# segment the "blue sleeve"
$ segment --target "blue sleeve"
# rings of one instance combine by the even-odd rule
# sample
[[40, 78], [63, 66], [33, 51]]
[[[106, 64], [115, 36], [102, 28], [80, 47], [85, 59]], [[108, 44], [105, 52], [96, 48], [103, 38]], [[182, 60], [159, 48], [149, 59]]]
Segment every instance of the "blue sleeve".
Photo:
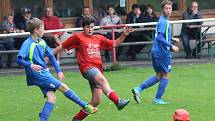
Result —
[[25, 40], [21, 47], [17, 56], [17, 63], [24, 66], [29, 66], [32, 64], [30, 62], [25, 59], [29, 58], [29, 53], [30, 47], [28, 42], [26, 41]]
[[45, 52], [46, 56], [48, 56], [51, 63], [54, 67], [56, 72], [58, 72], [56, 73], [62, 72], [62, 71], [58, 63], [57, 62], [55, 57], [53, 53], [53, 49], [52, 49], [48, 46], [46, 46], [46, 51]]
[[17, 63], [20, 65], [22, 65], [26, 67], [31, 65], [31, 63], [27, 61], [23, 58], [20, 56], [18, 56], [17, 59]]
[[164, 38], [163, 36], [165, 36], [161, 33], [158, 33], [157, 37], [156, 38], [157, 41], [171, 48], [172, 48], [172, 44], [168, 43]]
[[62, 72], [62, 71], [59, 65], [56, 60], [54, 55], [50, 56], [49, 55], [49, 59], [52, 65], [54, 66], [55, 70], [57, 73]]
[[18, 56], [20, 56], [25, 59], [25, 58], [29, 58], [30, 48], [31, 42], [30, 44], [28, 40], [25, 40], [21, 47], [19, 51]]

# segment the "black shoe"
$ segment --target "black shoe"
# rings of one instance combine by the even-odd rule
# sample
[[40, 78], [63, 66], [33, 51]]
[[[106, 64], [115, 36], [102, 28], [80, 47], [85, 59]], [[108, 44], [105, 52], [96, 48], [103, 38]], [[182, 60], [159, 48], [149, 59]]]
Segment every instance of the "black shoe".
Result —
[[117, 106], [118, 110], [122, 110], [130, 101], [129, 99], [125, 100], [126, 99], [119, 99]]

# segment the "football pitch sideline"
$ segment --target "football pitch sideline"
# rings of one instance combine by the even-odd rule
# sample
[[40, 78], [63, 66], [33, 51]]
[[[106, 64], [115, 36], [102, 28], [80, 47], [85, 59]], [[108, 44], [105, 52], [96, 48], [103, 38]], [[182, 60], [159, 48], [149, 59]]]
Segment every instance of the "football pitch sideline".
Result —
[[[104, 95], [102, 102], [98, 107], [98, 113], [89, 116], [85, 121], [173, 121], [172, 117], [175, 110], [179, 108], [183, 108], [189, 111], [191, 117], [191, 121], [215, 121], [215, 64], [205, 64], [203, 65], [196, 65], [174, 66], [170, 75], [170, 79], [169, 84], [165, 93], [163, 99], [170, 102], [170, 104], [164, 105], [156, 105], [152, 103], [157, 90], [157, 85], [141, 93], [141, 101], [138, 105], [134, 100], [131, 91], [133, 87], [138, 85], [153, 74], [154, 74], [153, 68], [147, 67], [127, 68], [119, 71], [105, 72], [105, 74], [112, 88], [118, 93], [120, 97], [130, 99], [129, 105], [119, 112], [114, 104]], [[0, 75], [0, 121], [38, 121], [39, 119], [38, 114], [41, 110], [44, 104], [45, 100], [39, 88], [37, 87], [26, 87], [25, 75], [24, 74], [20, 76], [8, 75]], [[49, 121], [71, 121], [73, 115], [77, 113], [80, 109], [80, 107], [66, 98], [57, 90], [57, 101], [54, 110], [51, 115]], [[87, 80], [84, 79], [79, 72], [65, 72], [65, 83], [77, 93], [82, 99], [86, 101], [90, 100], [91, 95]]]

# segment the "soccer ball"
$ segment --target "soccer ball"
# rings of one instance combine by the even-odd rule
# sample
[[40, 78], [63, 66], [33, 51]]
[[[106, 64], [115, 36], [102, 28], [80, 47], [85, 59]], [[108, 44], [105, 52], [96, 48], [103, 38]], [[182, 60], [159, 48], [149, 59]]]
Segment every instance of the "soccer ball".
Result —
[[178, 109], [174, 112], [173, 119], [175, 121], [190, 121], [190, 116], [188, 111], [184, 109]]

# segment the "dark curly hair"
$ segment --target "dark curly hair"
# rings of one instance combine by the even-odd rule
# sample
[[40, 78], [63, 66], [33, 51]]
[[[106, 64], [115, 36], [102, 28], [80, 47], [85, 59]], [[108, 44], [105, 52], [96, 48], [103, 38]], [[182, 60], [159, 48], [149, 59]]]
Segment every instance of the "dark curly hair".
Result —
[[95, 20], [93, 16], [88, 16], [84, 17], [84, 18], [82, 22], [82, 27], [85, 27], [87, 25], [91, 25], [89, 24], [94, 23], [95, 25]]

